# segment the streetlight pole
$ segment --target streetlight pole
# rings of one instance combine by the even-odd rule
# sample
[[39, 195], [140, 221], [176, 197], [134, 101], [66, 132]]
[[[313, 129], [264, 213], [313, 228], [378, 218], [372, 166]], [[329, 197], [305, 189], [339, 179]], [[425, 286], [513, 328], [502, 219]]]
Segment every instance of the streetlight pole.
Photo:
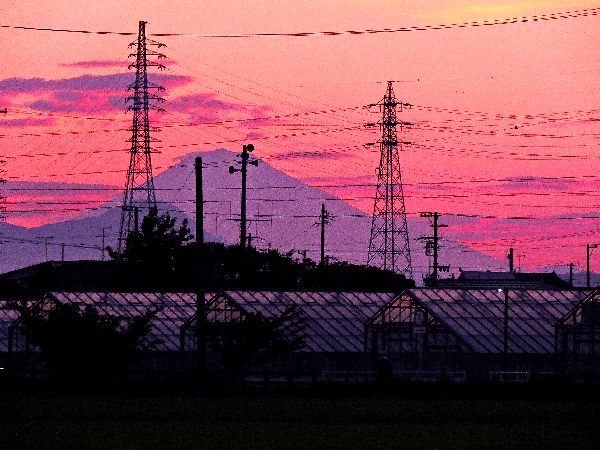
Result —
[[241, 172], [241, 201], [240, 224], [240, 246], [243, 250], [246, 246], [247, 221], [246, 212], [246, 201], [247, 179], [247, 165], [251, 164], [258, 167], [258, 160], [250, 160], [250, 153], [255, 150], [253, 144], [243, 145], [243, 149], [241, 155], [241, 169], [238, 169], [233, 166], [229, 166], [229, 173], [232, 174], [236, 172]]

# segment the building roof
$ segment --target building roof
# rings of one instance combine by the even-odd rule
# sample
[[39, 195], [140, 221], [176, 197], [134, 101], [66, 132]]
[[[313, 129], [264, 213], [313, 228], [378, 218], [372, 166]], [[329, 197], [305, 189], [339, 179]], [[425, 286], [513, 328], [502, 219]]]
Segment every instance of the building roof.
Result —
[[508, 353], [552, 353], [554, 349], [555, 325], [575, 307], [592, 293], [591, 291], [575, 290], [559, 290], [489, 289], [485, 290], [463, 289], [408, 289], [401, 295], [409, 297], [416, 303], [428, 311], [438, 320], [444, 324], [472, 350], [477, 353], [502, 353], [504, 340], [504, 309], [505, 295], [508, 295]]
[[188, 293], [104, 293], [82, 292], [54, 292], [47, 295], [43, 300], [51, 300], [63, 304], [69, 304], [83, 307], [89, 305], [94, 307], [99, 314], [127, 319], [139, 316], [152, 311], [156, 311], [150, 322], [151, 328], [145, 342], [158, 351], [178, 351], [180, 347], [180, 328], [183, 323], [196, 312], [196, 295]]
[[476, 289], [511, 288], [530, 289], [573, 289], [569, 283], [558, 276], [555, 272], [545, 273], [509, 272], [475, 271], [461, 271], [459, 278], [441, 279], [436, 281], [435, 287], [463, 289], [471, 288]]
[[127, 269], [124, 265], [109, 261], [98, 261], [84, 260], [82, 261], [49, 261], [29, 266], [6, 273], [0, 274], [0, 291], [5, 295], [25, 297], [35, 296], [39, 297], [48, 292], [55, 291], [95, 291], [110, 290], [114, 291], [127, 290], [130, 286], [135, 288], [129, 281]]
[[382, 307], [393, 299], [398, 294], [390, 293], [326, 292], [285, 292], [263, 291], [226, 291], [223, 295], [245, 312], [257, 313], [266, 318], [278, 316], [289, 307], [296, 307], [304, 320], [304, 346], [298, 351], [311, 352], [362, 352], [364, 347], [364, 326], [368, 319], [372, 316]]

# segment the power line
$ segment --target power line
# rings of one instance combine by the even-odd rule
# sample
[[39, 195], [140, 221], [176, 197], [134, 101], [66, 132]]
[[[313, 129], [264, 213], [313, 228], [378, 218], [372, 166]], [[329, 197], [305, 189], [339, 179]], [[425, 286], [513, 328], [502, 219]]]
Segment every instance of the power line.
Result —
[[[315, 31], [287, 32], [232, 33], [154, 33], [148, 35], [155, 37], [181, 37], [204, 38], [246, 38], [269, 37], [328, 37], [346, 35], [358, 35], [381, 34], [439, 30], [482, 27], [555, 20], [583, 17], [599, 15], [600, 7], [531, 15], [497, 19], [435, 25], [421, 25], [403, 26], [396, 28], [388, 28], [353, 30], [337, 30]], [[1, 28], [30, 31], [69, 33], [78, 34], [101, 35], [135, 36], [136, 32], [122, 31], [103, 31], [79, 29], [9, 25], [0, 25]]]

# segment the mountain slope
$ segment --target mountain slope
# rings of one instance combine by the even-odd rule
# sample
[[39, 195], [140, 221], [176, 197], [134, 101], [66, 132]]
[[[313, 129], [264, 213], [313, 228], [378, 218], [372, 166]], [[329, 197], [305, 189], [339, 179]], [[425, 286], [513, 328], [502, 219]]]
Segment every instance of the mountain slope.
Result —
[[[370, 216], [332, 195], [311, 187], [259, 160], [258, 167], [248, 166], [248, 190], [247, 199], [248, 231], [252, 236], [252, 243], [261, 249], [271, 246], [284, 251], [306, 251], [309, 258], [317, 261], [320, 256], [320, 229], [318, 225], [321, 204], [325, 204], [327, 211], [333, 215], [333, 220], [326, 227], [326, 252], [328, 256], [357, 263], [366, 263], [371, 223]], [[240, 173], [229, 174], [228, 167], [238, 159], [237, 154], [222, 149], [199, 154], [203, 157], [204, 169], [205, 229], [229, 243], [239, 243]], [[175, 167], [156, 177], [155, 183], [163, 200], [175, 205], [190, 217], [194, 216], [194, 154], [183, 158]], [[442, 241], [440, 260], [454, 268], [486, 268], [501, 269], [501, 264], [492, 258], [453, 242]], [[432, 233], [428, 219], [409, 217], [408, 222], [415, 279], [418, 283], [428, 270], [429, 262], [423, 251], [423, 243], [416, 238]]]
[[[318, 223], [322, 203], [334, 218], [326, 227], [326, 252], [328, 256], [357, 263], [366, 263], [371, 223], [369, 216], [336, 197], [311, 187], [263, 162], [259, 161], [258, 167], [248, 166], [248, 231], [252, 236], [252, 245], [261, 248], [273, 247], [285, 252], [306, 252], [307, 257], [318, 261], [320, 253], [320, 230]], [[101, 259], [102, 227], [107, 228], [105, 244], [115, 246], [120, 217], [119, 198], [107, 204], [110, 208], [100, 213], [94, 212], [85, 213], [76, 219], [29, 229], [3, 224], [2, 235], [12, 240], [5, 243], [0, 269], [6, 271], [45, 260], [44, 236], [49, 236], [48, 257], [56, 260], [61, 258], [61, 243], [66, 243], [65, 259]], [[240, 173], [229, 174], [228, 169], [238, 158], [236, 153], [221, 149], [202, 153], [205, 203], [205, 237], [206, 241], [217, 240], [232, 244], [239, 242]], [[193, 231], [195, 186], [194, 165], [195, 154], [188, 154], [173, 167], [154, 178], [160, 209], [167, 210], [180, 219], [188, 217]], [[484, 268], [501, 269], [501, 264], [492, 258], [462, 246], [455, 242], [443, 240], [439, 260], [457, 270], [461, 268]], [[429, 262], [423, 251], [423, 243], [416, 238], [432, 233], [428, 220], [420, 218], [408, 218], [415, 281], [419, 283], [428, 270]], [[34, 240], [35, 244], [17, 243], [16, 238]]]

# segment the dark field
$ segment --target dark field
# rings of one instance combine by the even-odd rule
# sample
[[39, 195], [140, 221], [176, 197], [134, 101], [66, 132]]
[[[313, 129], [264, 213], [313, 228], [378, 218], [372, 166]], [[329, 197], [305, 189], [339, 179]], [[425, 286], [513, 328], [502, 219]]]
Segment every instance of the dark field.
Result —
[[355, 447], [486, 448], [597, 448], [600, 435], [600, 407], [597, 402], [578, 401], [478, 400], [416, 400], [371, 398], [345, 399], [301, 398], [295, 397], [215, 399], [167, 398], [94, 397], [52, 394], [4, 395], [0, 396], [0, 448], [83, 448], [87, 447], [112, 448], [259, 447], [317, 448], [322, 447]]

